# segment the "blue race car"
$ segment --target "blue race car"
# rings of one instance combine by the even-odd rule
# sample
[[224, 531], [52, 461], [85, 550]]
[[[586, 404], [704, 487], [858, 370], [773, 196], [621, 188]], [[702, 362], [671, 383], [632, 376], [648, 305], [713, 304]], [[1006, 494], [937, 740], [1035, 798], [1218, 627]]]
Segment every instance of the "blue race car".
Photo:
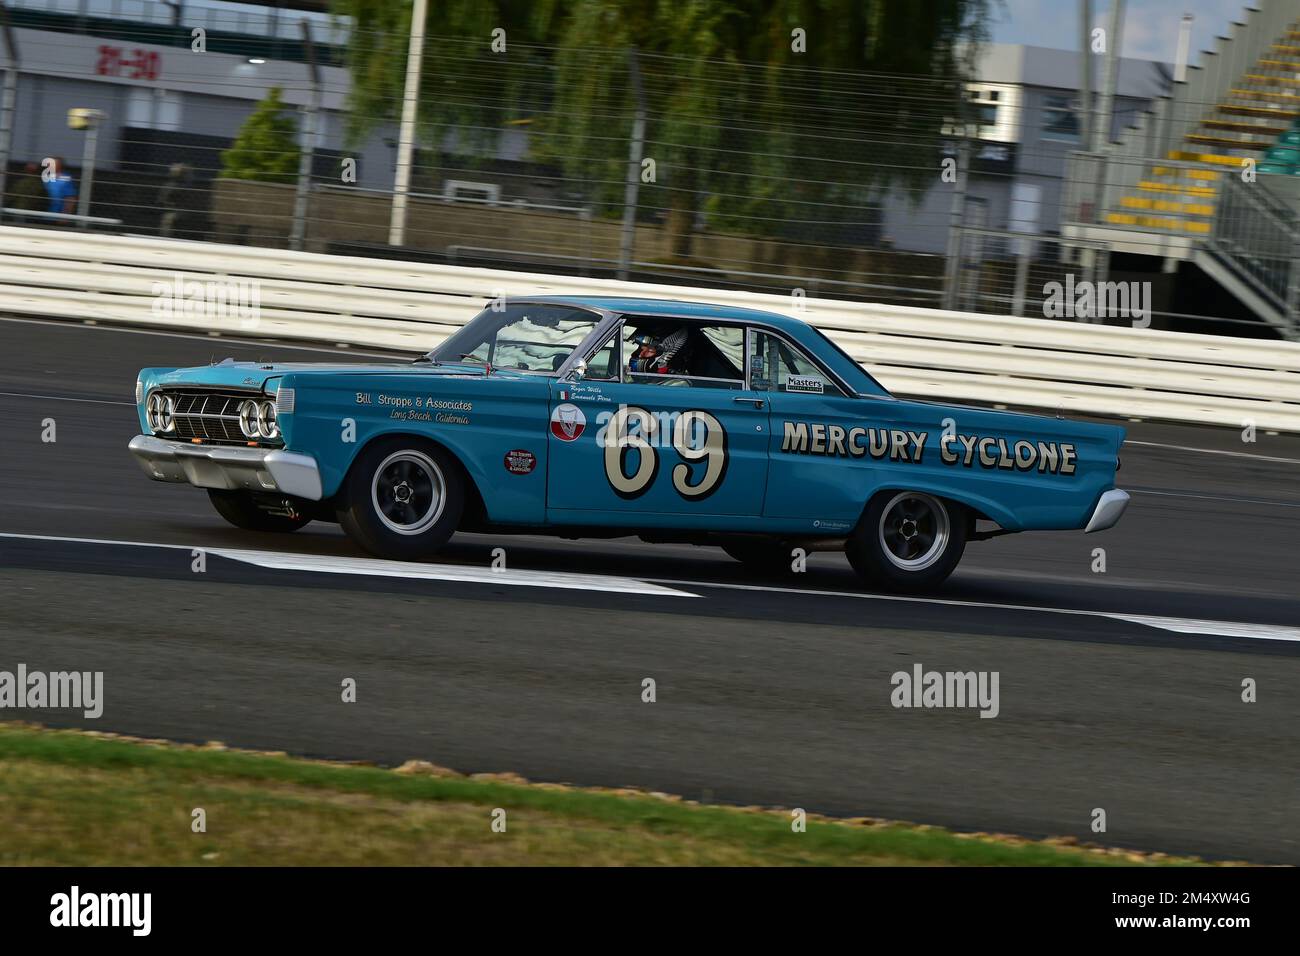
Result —
[[419, 561], [436, 553], [456, 530], [600, 537], [638, 535], [647, 541], [717, 545], [742, 562], [771, 571], [790, 568], [794, 550], [844, 550], [856, 571], [873, 584], [903, 590], [933, 588], [954, 570], [968, 541], [1032, 529], [1106, 530], [1120, 520], [1129, 498], [1113, 486], [1125, 432], [1121, 427], [895, 398], [818, 329], [780, 314], [694, 303], [614, 297], [500, 299], [426, 355], [412, 362], [370, 365], [222, 363], [193, 369], [144, 368], [135, 387], [142, 433], [129, 446], [150, 478], [204, 487], [221, 516], [243, 529], [292, 532], [312, 520], [338, 521], [357, 545], [380, 557]]

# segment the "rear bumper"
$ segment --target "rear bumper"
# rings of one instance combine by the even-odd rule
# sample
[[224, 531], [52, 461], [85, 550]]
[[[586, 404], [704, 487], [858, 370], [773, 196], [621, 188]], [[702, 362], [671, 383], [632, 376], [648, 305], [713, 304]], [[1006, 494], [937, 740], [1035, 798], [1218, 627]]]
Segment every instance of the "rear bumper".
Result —
[[310, 500], [320, 500], [322, 496], [321, 480], [316, 460], [307, 455], [276, 449], [191, 444], [138, 434], [128, 445], [146, 475], [155, 480], [182, 483], [213, 489], [277, 492]]
[[1130, 497], [1127, 492], [1116, 489], [1103, 492], [1085, 529], [1087, 533], [1105, 530], [1114, 526], [1120, 519], [1126, 510]]

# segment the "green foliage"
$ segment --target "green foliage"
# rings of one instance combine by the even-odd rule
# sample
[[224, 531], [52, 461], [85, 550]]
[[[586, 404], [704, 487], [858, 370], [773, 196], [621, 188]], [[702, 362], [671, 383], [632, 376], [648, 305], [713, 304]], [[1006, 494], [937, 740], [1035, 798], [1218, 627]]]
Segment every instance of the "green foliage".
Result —
[[[424, 145], [439, 144], [446, 130], [456, 129], [458, 153], [489, 152], [504, 128], [538, 108], [550, 89], [545, 69], [547, 56], [534, 45], [553, 40], [552, 14], [560, 0], [430, 0], [422, 65], [418, 136]], [[349, 133], [354, 144], [379, 123], [399, 120], [403, 101], [412, 9], [412, 0], [331, 0], [332, 12], [353, 18], [354, 27], [346, 58], [353, 81]], [[492, 51], [493, 30], [505, 30], [505, 53]]]
[[[610, 216], [620, 211], [636, 100], [629, 72], [629, 49], [637, 50], [648, 121], [645, 156], [655, 160], [656, 182], [641, 185], [640, 209], [667, 214], [670, 233], [689, 237], [692, 219], [702, 211], [718, 229], [813, 240], [829, 225], [854, 226], [870, 218], [871, 204], [890, 188], [919, 194], [935, 180], [943, 149], [942, 127], [963, 99], [959, 92], [976, 43], [984, 38], [989, 0], [549, 0], [523, 4], [504, 0], [453, 0], [431, 3], [421, 91], [421, 131], [424, 144], [452, 145], [456, 153], [488, 155], [500, 133], [513, 124], [528, 124], [532, 159], [557, 164], [589, 202]], [[353, 16], [354, 133], [400, 112], [411, 6], [408, 0], [333, 0], [334, 11]], [[491, 52], [491, 33], [506, 29], [507, 54]], [[804, 30], [806, 50], [795, 50], [794, 30]], [[454, 143], [441, 138], [454, 126]], [[688, 241], [675, 251], [689, 255]]]
[[222, 169], [219, 175], [223, 178], [282, 183], [294, 183], [297, 177], [300, 157], [296, 121], [283, 113], [288, 109], [282, 101], [280, 88], [274, 87], [243, 124], [231, 148], [222, 152]]

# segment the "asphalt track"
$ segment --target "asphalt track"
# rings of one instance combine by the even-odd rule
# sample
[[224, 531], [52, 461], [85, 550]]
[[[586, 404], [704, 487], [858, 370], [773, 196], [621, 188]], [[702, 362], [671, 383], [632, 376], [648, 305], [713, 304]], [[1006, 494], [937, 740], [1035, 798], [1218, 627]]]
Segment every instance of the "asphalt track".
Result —
[[[371, 566], [334, 525], [315, 523], [294, 535], [256, 535], [225, 526], [198, 490], [148, 482], [125, 450], [136, 430], [131, 391], [139, 366], [204, 364], [214, 357], [336, 359], [346, 351], [0, 319], [0, 668], [104, 670], [105, 713], [0, 711], [0, 717], [384, 763], [420, 758], [468, 772], [513, 771], [531, 779], [649, 788], [701, 799], [907, 819], [968, 829], [1069, 836], [1126, 846], [1261, 862], [1300, 863], [1300, 546], [1300, 438], [1260, 434], [1248, 445], [1236, 430], [1131, 423], [1120, 482], [1135, 498], [1121, 525], [1103, 534], [1027, 534], [973, 545], [943, 593], [917, 601], [863, 593], [840, 556], [814, 555], [805, 574], [758, 580], [716, 549], [522, 537], [458, 536], [436, 565]], [[893, 709], [890, 676], [919, 662], [925, 669], [999, 672], [1000, 714], [981, 720], [975, 710]], [[341, 680], [357, 680], [357, 702], [340, 701]], [[488, 570], [495, 547], [506, 549], [507, 572]], [[1107, 833], [1090, 831], [1093, 808], [1106, 810]], [[41, 442], [42, 419], [56, 419], [57, 442]], [[1241, 701], [1243, 678], [1257, 681], [1258, 702]], [[657, 702], [641, 702], [643, 679], [656, 680]], [[1106, 573], [1092, 571], [1096, 547], [1106, 549]], [[206, 571], [192, 571], [194, 548], [205, 552]]]

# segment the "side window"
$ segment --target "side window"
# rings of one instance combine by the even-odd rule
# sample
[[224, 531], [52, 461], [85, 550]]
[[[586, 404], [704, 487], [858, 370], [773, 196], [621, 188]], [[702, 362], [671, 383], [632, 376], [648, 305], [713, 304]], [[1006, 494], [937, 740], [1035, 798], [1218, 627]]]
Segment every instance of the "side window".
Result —
[[750, 357], [751, 388], [758, 391], [775, 391], [788, 393], [844, 395], [842, 391], [801, 351], [774, 335], [755, 329], [751, 337]]
[[620, 380], [619, 352], [616, 346], [620, 339], [622, 330], [620, 326], [602, 346], [597, 349], [587, 362], [587, 370], [583, 378], [588, 381], [599, 381], [616, 382]]
[[625, 319], [621, 333], [622, 366], [625, 382], [684, 387], [705, 387], [731, 389], [743, 388], [744, 329], [739, 326], [698, 324], [684, 320], [630, 316]]

